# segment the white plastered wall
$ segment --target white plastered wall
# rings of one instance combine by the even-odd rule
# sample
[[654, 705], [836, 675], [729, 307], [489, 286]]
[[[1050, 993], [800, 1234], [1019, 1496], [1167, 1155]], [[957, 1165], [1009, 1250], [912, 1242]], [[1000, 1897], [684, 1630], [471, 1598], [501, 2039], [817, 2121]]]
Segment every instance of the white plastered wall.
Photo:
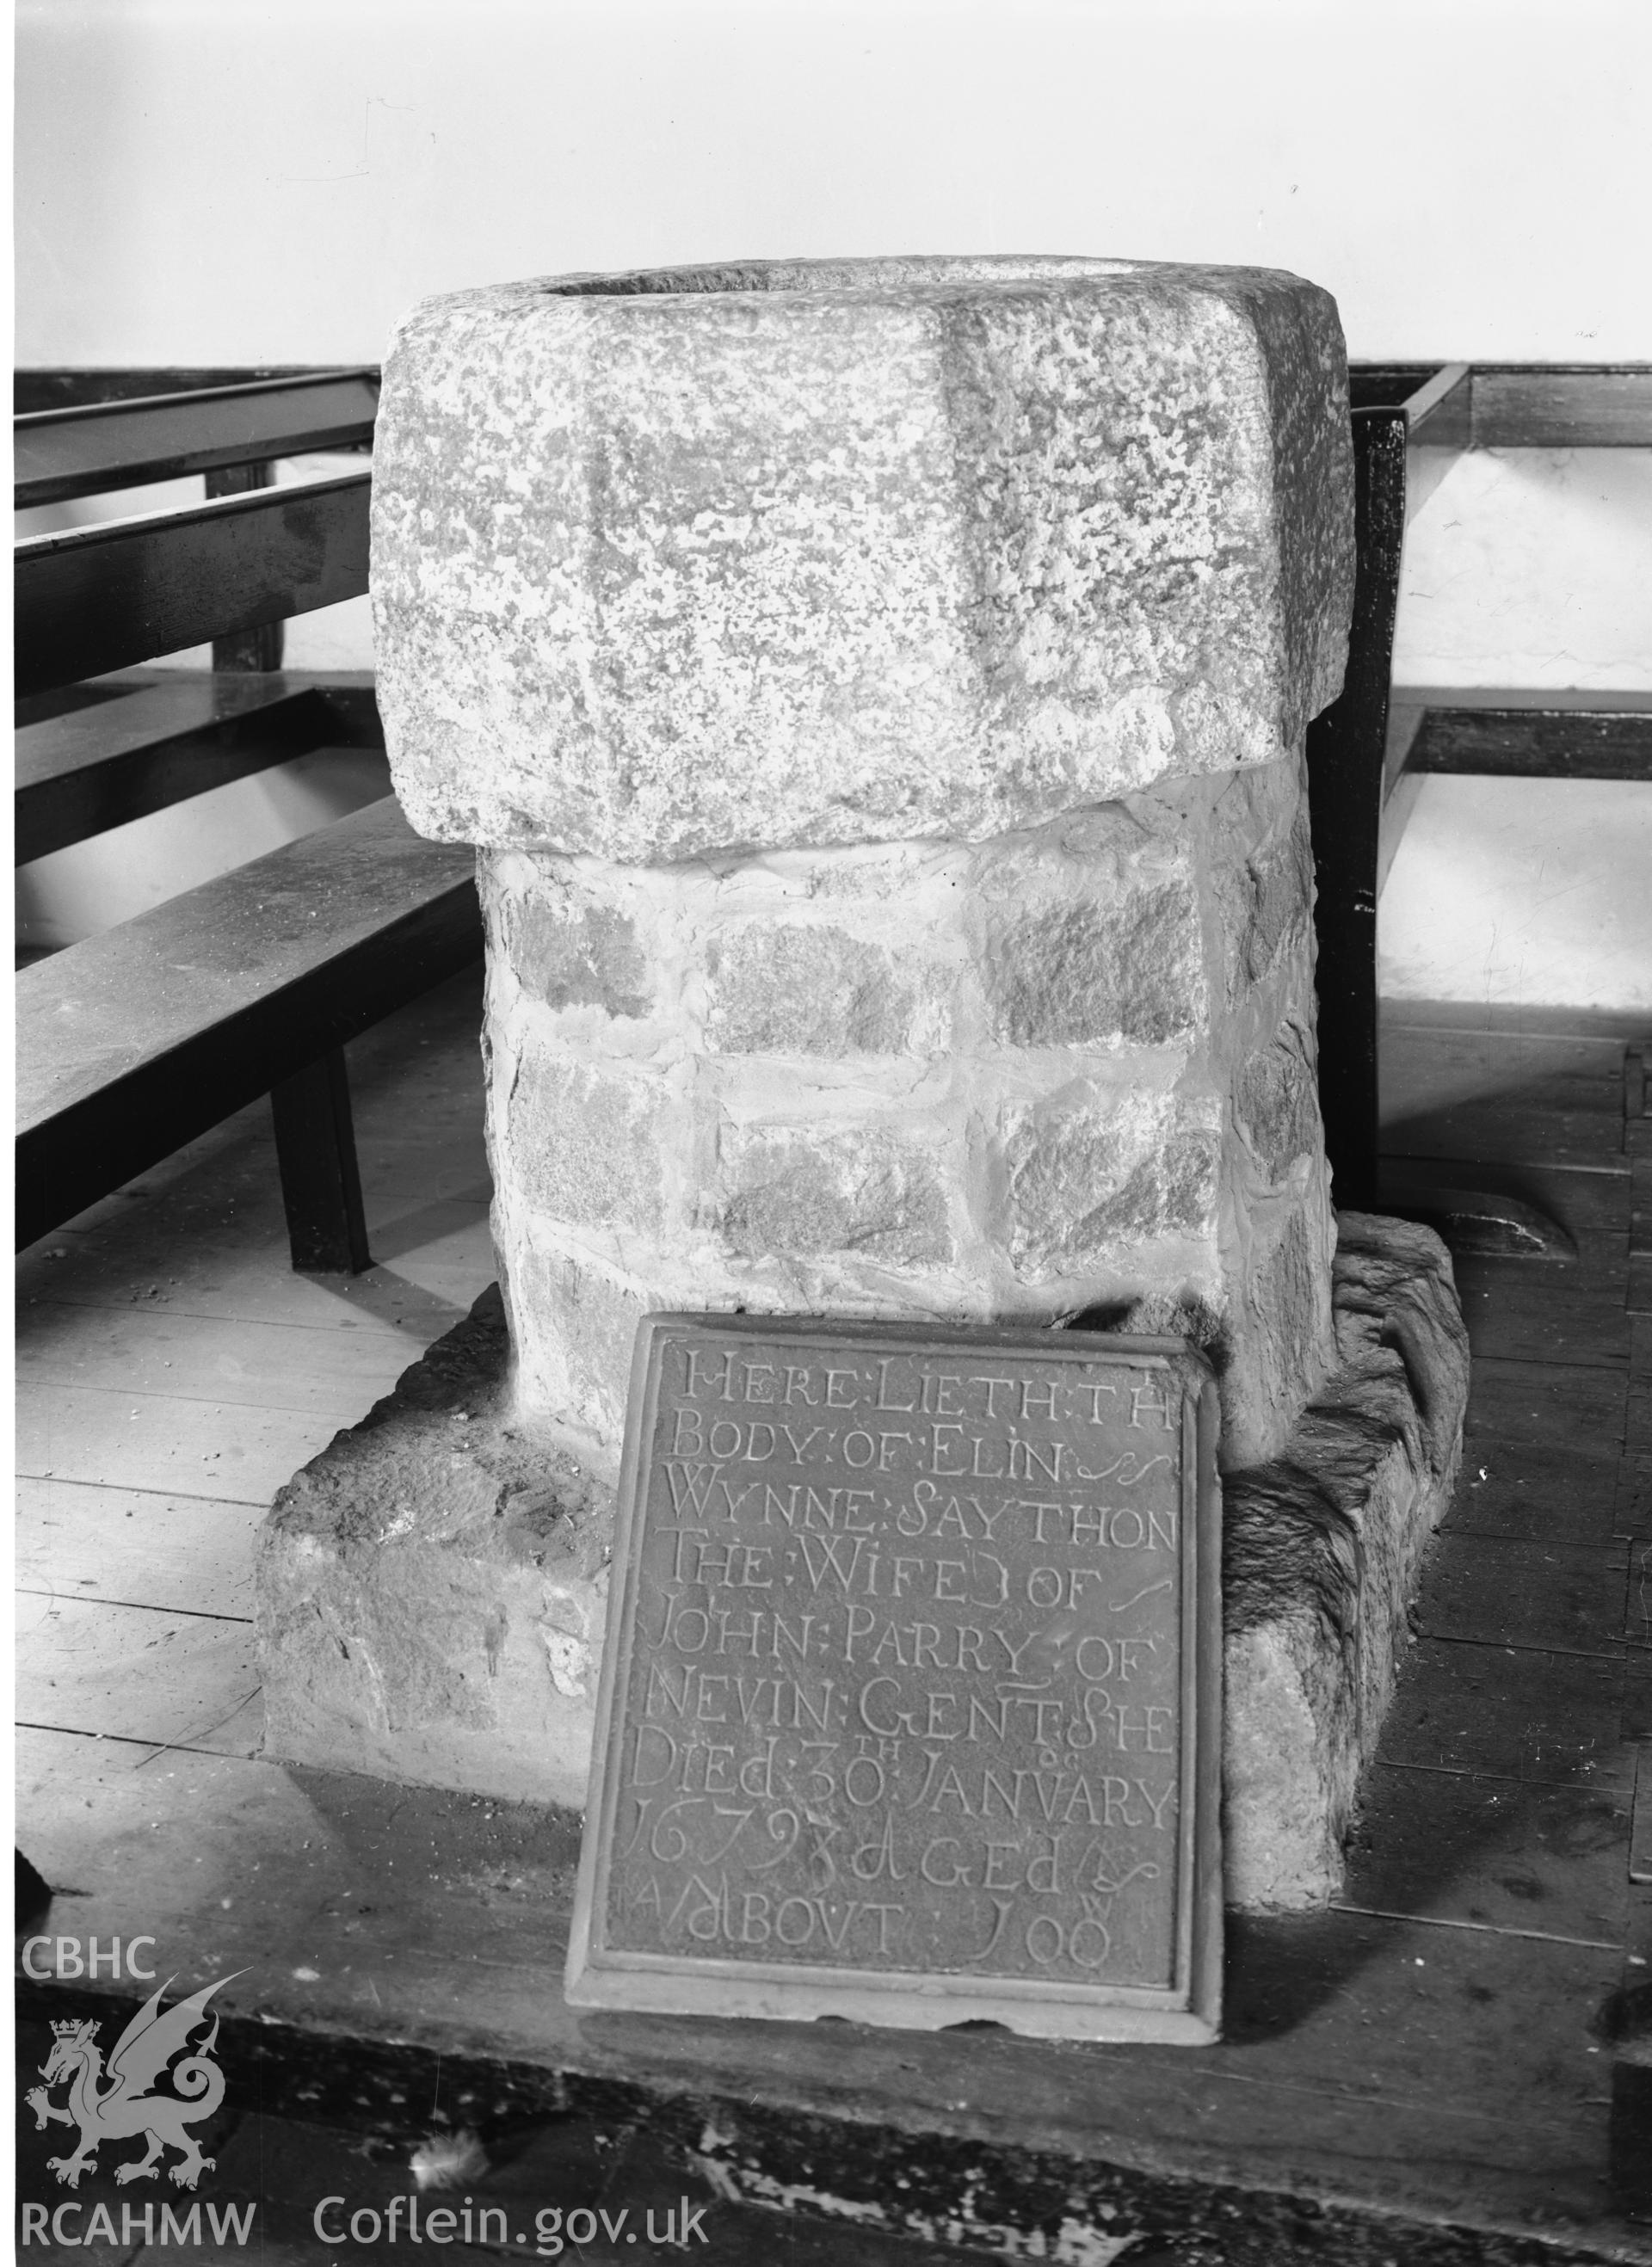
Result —
[[[1638, 0], [1392, 0], [1378, 18], [1345, 0], [885, 0], [858, 8], [792, 0], [19, 0], [17, 77], [18, 361], [28, 365], [376, 362], [395, 316], [425, 293], [517, 275], [759, 253], [1067, 250], [1287, 266], [1333, 290], [1357, 358], [1604, 361], [1652, 356], [1651, 138], [1645, 130], [1652, 10]], [[1452, 474], [1412, 528], [1399, 669], [1408, 682], [1648, 686], [1647, 457], [1601, 451], [1567, 465], [1474, 459]], [[1560, 791], [1558, 810], [1511, 782], [1429, 781], [1390, 879], [1384, 927], [1391, 989], [1613, 1005], [1640, 946], [1616, 870], [1633, 879], [1652, 790]], [[1581, 955], [1537, 914], [1525, 850], [1569, 833], [1578, 843], [1576, 902], [1627, 908], [1623, 953]], [[288, 655], [296, 667], [367, 664], [363, 607], [294, 624]], [[1487, 871], [1482, 913], [1456, 882], [1471, 851]], [[1485, 906], [1496, 913], [1499, 958], [1488, 963]]]
[[[1383, 994], [1391, 1001], [1459, 1001], [1524, 1017], [1550, 1008], [1652, 1019], [1652, 784], [1443, 776], [1423, 780], [1379, 909]], [[1642, 694], [1652, 709], [1652, 450], [1586, 449], [1472, 451], [1458, 460], [1407, 528], [1394, 669], [1396, 686], [1476, 686]]]
[[1335, 290], [1357, 356], [1605, 360], [1645, 355], [1644, 223], [1652, 177], [1644, 114], [1652, 22], [1639, 0], [1388, 0], [1378, 24], [1351, 0], [877, 0], [857, 8], [790, 0], [20, 0], [18, 79], [19, 358], [29, 363], [377, 360], [394, 317], [424, 293], [529, 273], [762, 253], [1063, 250], [1286, 266]]

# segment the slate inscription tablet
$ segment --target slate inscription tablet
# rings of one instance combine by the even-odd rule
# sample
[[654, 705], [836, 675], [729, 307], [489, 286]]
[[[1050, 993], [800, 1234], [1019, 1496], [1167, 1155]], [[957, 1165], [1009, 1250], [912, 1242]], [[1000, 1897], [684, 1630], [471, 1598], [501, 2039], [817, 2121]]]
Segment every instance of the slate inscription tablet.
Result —
[[590, 1800], [567, 1976], [577, 2006], [931, 2027], [989, 2020], [1032, 2035], [1207, 2043], [1219, 2024], [1221, 1947], [1219, 1512], [1215, 1390], [1205, 1361], [1183, 1341], [1047, 1331], [957, 1330], [662, 1314], [641, 1324], [635, 1355]]

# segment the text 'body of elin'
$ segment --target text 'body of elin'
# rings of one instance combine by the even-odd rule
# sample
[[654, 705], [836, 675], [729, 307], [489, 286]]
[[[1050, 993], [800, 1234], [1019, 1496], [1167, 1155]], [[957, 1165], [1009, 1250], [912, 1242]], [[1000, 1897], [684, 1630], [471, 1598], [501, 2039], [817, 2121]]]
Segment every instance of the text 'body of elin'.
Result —
[[606, 1902], [609, 1943], [637, 1952], [1163, 1986], [1173, 1972], [1181, 1745], [1182, 1388], [1163, 1366], [1024, 1361], [943, 1369], [914, 1355], [752, 1360], [739, 1345], [665, 1349], [628, 1693], [628, 1735]]

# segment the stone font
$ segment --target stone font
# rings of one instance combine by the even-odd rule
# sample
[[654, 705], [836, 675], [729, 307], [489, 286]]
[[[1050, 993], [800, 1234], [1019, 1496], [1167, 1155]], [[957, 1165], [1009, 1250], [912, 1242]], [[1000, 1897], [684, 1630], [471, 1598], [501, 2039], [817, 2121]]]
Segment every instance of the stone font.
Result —
[[1202, 1363], [1178, 1341], [660, 1317], [642, 1326], [570, 1991], [578, 2003], [941, 2024], [988, 2016], [1022, 2029], [1076, 2036], [1210, 2036], [1219, 1886], [1214, 1859], [1217, 1634], [1214, 1595], [1214, 1392]]

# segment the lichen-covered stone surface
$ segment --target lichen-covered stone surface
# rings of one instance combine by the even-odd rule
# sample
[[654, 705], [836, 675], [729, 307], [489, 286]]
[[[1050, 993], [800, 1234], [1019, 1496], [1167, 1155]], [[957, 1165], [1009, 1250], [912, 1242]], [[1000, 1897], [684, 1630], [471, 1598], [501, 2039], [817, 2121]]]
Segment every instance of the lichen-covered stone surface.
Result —
[[1337, 1893], [1359, 1770], [1372, 1753], [1389, 1703], [1425, 1544], [1451, 1500], [1468, 1390], [1469, 1351], [1447, 1251], [1431, 1230], [1386, 1218], [1349, 1213], [1340, 1215], [1334, 1299], [1339, 1366], [1275, 1459], [1224, 1480], [1224, 1856], [1230, 1902], [1252, 1911], [1299, 1911], [1323, 1905]]
[[[378, 694], [398, 792], [415, 827], [440, 838], [645, 863], [747, 848], [991, 838], [1178, 776], [1284, 761], [1340, 685], [1353, 576], [1351, 450], [1342, 339], [1333, 302], [1318, 288], [1276, 271], [1054, 258], [782, 262], [526, 282], [431, 299], [402, 323], [386, 359], [375, 443], [372, 561]], [[592, 983], [625, 996], [620, 940], [592, 931], [547, 980], [574, 996]], [[1078, 933], [1042, 941], [1077, 982], [1092, 943]], [[1170, 996], [1140, 1009], [1149, 1024], [1178, 1009]], [[1155, 907], [1174, 946], [1175, 895]]]
[[1326, 295], [1286, 275], [1120, 261], [1038, 259], [797, 262], [541, 281], [434, 300], [407, 319], [390, 354], [376, 443], [374, 557], [379, 686], [399, 792], [415, 825], [478, 844], [489, 944], [488, 1049], [496, 1232], [523, 1414], [555, 1423], [613, 1470], [635, 1317], [648, 1307], [1048, 1321], [1089, 1310], [1196, 1336], [1221, 1376], [1225, 1464], [1271, 1456], [1330, 1363], [1328, 1189], [1315, 1095], [1311, 908], [1302, 735], [1340, 685], [1353, 575], [1350, 447], [1340, 331]]
[[[259, 1642], [271, 1757], [525, 1800], [584, 1805], [613, 1525], [613, 1491], [552, 1434], [523, 1426], [508, 1393], [509, 1346], [496, 1293], [488, 1293], [470, 1318], [427, 1353], [359, 1428], [340, 1434], [278, 1498], [263, 1530], [258, 1586]], [[1224, 1478], [1224, 1849], [1229, 1904], [1254, 1911], [1322, 1906], [1340, 1886], [1343, 1841], [1361, 1765], [1374, 1752], [1426, 1541], [1450, 1498], [1467, 1389], [1467, 1346], [1444, 1248], [1429, 1231], [1389, 1220], [1344, 1214], [1335, 1278], [1339, 1366], [1276, 1459]], [[602, 1326], [628, 1352], [633, 1317], [606, 1310]], [[576, 1309], [583, 1287], [570, 1269], [558, 1290]]]
[[518, 1405], [564, 1426], [603, 1470], [617, 1464], [635, 1317], [648, 1308], [1051, 1322], [1099, 1306], [1122, 1325], [1195, 1334], [1219, 1370], [1226, 1464], [1271, 1456], [1331, 1363], [1329, 1194], [1315, 1085], [1311, 885], [1298, 759], [1218, 777], [1164, 780], [1134, 796], [990, 841], [813, 849], [644, 868], [528, 850], [483, 852], [479, 869], [489, 941], [488, 1088], [497, 1245], [518, 1361]]
[[[1353, 578], [1351, 446], [1341, 332], [1326, 294], [1279, 273], [1087, 259], [797, 261], [545, 280], [432, 300], [407, 319], [389, 353], [375, 444], [373, 573], [379, 694], [398, 791], [416, 827], [476, 845], [489, 950], [486, 1052], [496, 1239], [515, 1366], [494, 1455], [513, 1471], [508, 1434], [553, 1439], [604, 1484], [616, 1475], [636, 1317], [651, 1309], [1111, 1326], [1193, 1337], [1218, 1375], [1225, 1471], [1275, 1460], [1333, 1369], [1330, 1191], [1317, 1101], [1304, 727], [1340, 688]], [[510, 1552], [509, 1631], [435, 1709], [454, 1756], [503, 1671], [532, 1662], [533, 1579]], [[454, 1569], [503, 1547], [509, 1520], [453, 1539]], [[393, 1671], [361, 1720], [413, 1706]], [[298, 1615], [316, 1672], [351, 1678]], [[349, 1581], [385, 1581], [352, 1541]]]

